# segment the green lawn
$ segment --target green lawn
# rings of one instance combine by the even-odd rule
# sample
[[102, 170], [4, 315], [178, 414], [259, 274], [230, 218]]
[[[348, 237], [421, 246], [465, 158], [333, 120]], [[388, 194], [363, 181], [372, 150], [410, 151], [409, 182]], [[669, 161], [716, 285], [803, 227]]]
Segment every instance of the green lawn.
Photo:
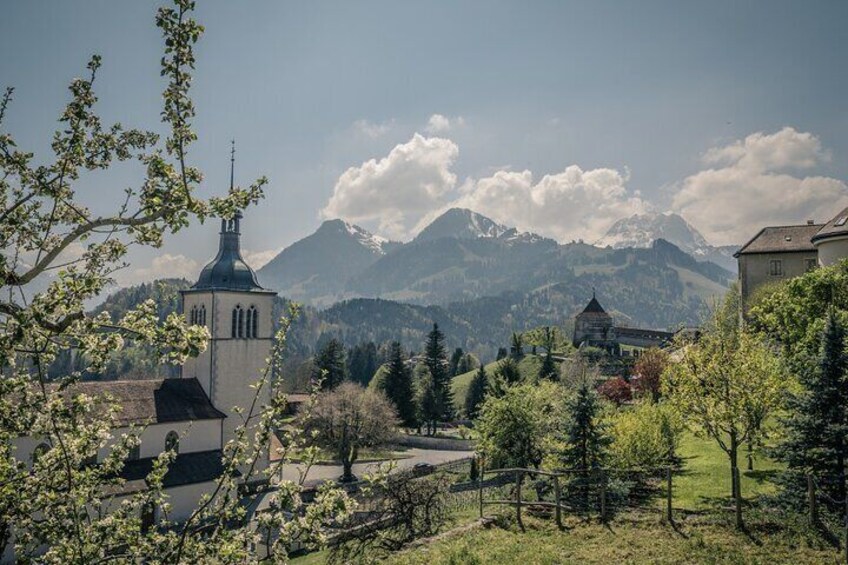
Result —
[[[700, 510], [730, 503], [730, 460], [713, 439], [700, 438], [686, 431], [681, 442], [679, 454], [683, 460], [683, 469], [673, 477], [674, 507], [692, 510]], [[739, 459], [739, 464], [742, 471], [742, 494], [745, 499], [774, 492], [773, 478], [780, 465], [762, 456], [755, 456], [753, 472], [747, 472], [747, 460], [744, 454]]]
[[844, 562], [844, 556], [800, 525], [789, 530], [765, 521], [752, 523], [748, 532], [742, 533], [710, 516], [691, 516], [674, 527], [661, 523], [655, 515], [641, 514], [620, 518], [606, 526], [597, 522], [569, 524], [565, 531], [560, 531], [548, 520], [525, 519], [526, 532], [521, 532], [513, 524], [493, 525], [441, 539], [396, 554], [384, 562], [393, 565], [463, 565], [504, 564], [547, 565], [570, 563], [657, 563], [668, 564], [691, 563], [777, 564], [782, 563], [826, 564]]

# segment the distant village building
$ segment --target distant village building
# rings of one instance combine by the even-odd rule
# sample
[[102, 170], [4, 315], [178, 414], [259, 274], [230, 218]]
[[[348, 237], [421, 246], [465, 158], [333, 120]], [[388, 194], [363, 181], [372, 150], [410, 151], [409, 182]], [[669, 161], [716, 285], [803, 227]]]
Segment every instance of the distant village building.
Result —
[[601, 348], [615, 355], [622, 355], [621, 345], [643, 349], [661, 346], [670, 343], [674, 337], [674, 333], [658, 330], [635, 328], [621, 326], [615, 326], [613, 318], [601, 305], [594, 292], [592, 298], [582, 312], [576, 316], [572, 343], [575, 347], [588, 346]]
[[818, 266], [829, 266], [848, 256], [848, 207], [825, 224], [818, 224], [811, 220], [802, 225], [780, 226], [765, 227], [733, 255], [737, 258], [741, 295], [745, 303], [757, 289], [769, 284], [800, 276]]
[[[240, 212], [233, 219], [221, 221], [220, 243], [217, 255], [202, 271], [197, 282], [189, 289], [182, 291], [182, 312], [189, 323], [206, 326], [212, 334], [207, 349], [183, 365], [180, 378], [127, 381], [100, 381], [76, 383], [70, 391], [96, 397], [111, 396], [120, 407], [115, 437], [130, 432], [130, 426], [143, 426], [140, 445], [131, 455], [121, 474], [126, 481], [122, 490], [104, 498], [102, 511], [107, 512], [119, 506], [122, 499], [146, 488], [145, 478], [152, 469], [154, 460], [165, 450], [174, 447], [178, 453], [163, 481], [170, 505], [169, 519], [177, 523], [188, 518], [204, 496], [212, 493], [217, 480], [224, 471], [222, 460], [224, 446], [235, 437], [234, 431], [243, 421], [257, 391], [250, 385], [258, 381], [272, 350], [272, 308], [275, 292], [260, 287], [254, 272], [243, 260], [240, 250]], [[18, 460], [33, 462], [41, 450], [49, 449], [46, 438], [20, 437], [13, 442]], [[159, 520], [159, 508], [150, 508], [141, 519], [151, 526]], [[266, 452], [254, 468], [259, 472], [270, 464], [270, 454]], [[11, 542], [0, 561], [6, 563], [15, 561]], [[259, 407], [269, 404], [270, 392], [266, 386], [257, 403]], [[97, 454], [101, 462], [110, 451], [108, 445]], [[235, 406], [246, 411], [237, 415]]]

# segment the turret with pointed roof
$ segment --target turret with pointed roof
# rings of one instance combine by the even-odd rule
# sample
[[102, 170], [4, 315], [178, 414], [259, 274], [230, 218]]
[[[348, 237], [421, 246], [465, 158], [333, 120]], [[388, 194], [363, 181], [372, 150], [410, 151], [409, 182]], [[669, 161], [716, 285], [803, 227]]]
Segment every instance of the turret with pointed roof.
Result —
[[607, 313], [599, 302], [593, 289], [592, 298], [580, 314], [576, 316], [573, 339], [574, 346], [578, 347], [583, 344], [607, 348], [614, 342], [615, 336], [612, 316]]

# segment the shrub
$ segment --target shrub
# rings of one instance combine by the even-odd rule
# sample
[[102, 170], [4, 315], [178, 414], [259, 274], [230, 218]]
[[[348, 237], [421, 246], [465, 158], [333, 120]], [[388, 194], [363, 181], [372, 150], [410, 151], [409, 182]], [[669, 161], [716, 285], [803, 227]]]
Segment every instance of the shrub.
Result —
[[605, 399], [619, 406], [632, 400], [632, 392], [630, 384], [621, 377], [616, 377], [608, 380], [601, 384], [597, 389], [599, 394]]

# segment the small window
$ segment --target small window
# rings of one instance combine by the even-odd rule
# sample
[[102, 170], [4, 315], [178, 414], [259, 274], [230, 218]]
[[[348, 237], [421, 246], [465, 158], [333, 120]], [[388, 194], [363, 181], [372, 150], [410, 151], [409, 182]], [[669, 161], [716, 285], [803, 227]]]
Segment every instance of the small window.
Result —
[[836, 227], [840, 227], [845, 225], [848, 220], [848, 216], [842, 216], [835, 222], [834, 226]]
[[36, 446], [32, 453], [31, 458], [33, 466], [38, 462], [41, 457], [48, 452], [50, 448], [47, 443], [41, 443]]
[[140, 459], [140, 443], [130, 448], [127, 458], [128, 461], [135, 461]]
[[199, 317], [198, 324], [204, 326], [206, 326], [206, 310], [205, 305], [201, 305], [200, 309], [199, 310]]
[[817, 259], [806, 259], [805, 262], [806, 272], [808, 272], [812, 271], [816, 269], [818, 265], [818, 263]]
[[770, 268], [769, 272], [771, 276], [783, 276], [783, 269], [782, 260], [770, 260]]
[[196, 325], [198, 320], [198, 311], [197, 306], [192, 306], [191, 311], [190, 309], [189, 323], [192, 325]]
[[148, 502], [141, 508], [140, 523], [141, 531], [145, 533], [149, 532], [151, 528], [155, 525], [156, 514], [154, 505], [152, 502]]
[[166, 435], [165, 444], [165, 451], [173, 451], [177, 454], [179, 454], [179, 436], [176, 431], [171, 431]]

